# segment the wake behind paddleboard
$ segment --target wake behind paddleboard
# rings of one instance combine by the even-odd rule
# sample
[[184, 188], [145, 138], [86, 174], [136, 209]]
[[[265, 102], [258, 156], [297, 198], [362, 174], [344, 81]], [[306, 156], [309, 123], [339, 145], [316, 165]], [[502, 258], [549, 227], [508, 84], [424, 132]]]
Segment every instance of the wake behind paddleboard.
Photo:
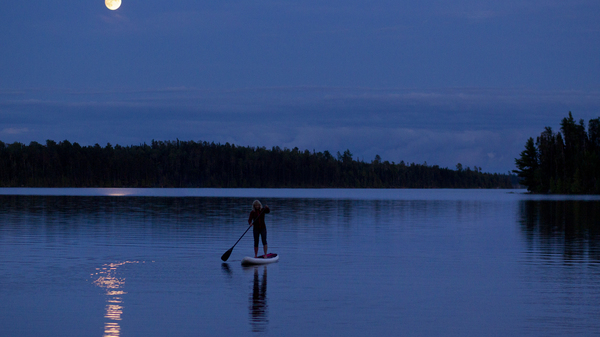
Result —
[[259, 265], [273, 263], [278, 261], [279, 260], [279, 256], [278, 255], [273, 253], [270, 253], [265, 256], [263, 255], [256, 258], [252, 257], [244, 257], [242, 260], [242, 265]]

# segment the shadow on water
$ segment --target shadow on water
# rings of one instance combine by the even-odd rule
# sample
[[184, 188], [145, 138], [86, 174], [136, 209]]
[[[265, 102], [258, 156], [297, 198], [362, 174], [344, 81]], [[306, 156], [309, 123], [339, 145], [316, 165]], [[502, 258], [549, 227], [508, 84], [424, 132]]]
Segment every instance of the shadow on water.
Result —
[[600, 201], [562, 200], [525, 200], [520, 203], [520, 223], [529, 251], [536, 251], [543, 256], [553, 256], [560, 255], [566, 261], [585, 260], [589, 262], [600, 262]]

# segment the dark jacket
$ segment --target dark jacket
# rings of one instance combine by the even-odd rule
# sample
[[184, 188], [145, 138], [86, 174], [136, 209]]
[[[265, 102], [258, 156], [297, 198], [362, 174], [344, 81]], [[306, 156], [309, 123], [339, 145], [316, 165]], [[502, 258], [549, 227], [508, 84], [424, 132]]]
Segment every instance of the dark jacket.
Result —
[[270, 209], [268, 207], [264, 207], [261, 211], [260, 216], [257, 211], [253, 209], [250, 214], [249, 216], [248, 223], [251, 224], [254, 220], [254, 230], [258, 230], [259, 231], [266, 227], [265, 220], [264, 222], [265, 214], [270, 213]]

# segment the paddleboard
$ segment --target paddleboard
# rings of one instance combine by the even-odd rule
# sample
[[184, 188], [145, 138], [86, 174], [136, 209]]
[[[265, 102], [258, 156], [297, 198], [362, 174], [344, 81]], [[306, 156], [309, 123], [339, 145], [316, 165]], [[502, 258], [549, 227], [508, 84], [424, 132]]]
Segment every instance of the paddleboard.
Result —
[[242, 260], [242, 265], [259, 265], [272, 263], [276, 262], [280, 259], [279, 258], [278, 254], [270, 253], [266, 255], [266, 257], [262, 255], [256, 258], [252, 257], [244, 257]]

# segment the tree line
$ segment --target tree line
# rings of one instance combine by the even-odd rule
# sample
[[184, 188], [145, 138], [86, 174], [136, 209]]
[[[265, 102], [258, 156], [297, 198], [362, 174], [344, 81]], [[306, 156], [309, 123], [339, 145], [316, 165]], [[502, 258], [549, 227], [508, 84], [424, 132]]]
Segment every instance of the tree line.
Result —
[[539, 137], [535, 140], [531, 137], [526, 141], [525, 148], [521, 153], [519, 158], [515, 159], [517, 170], [513, 171], [521, 178], [521, 185], [525, 185], [530, 192], [539, 193], [578, 194], [600, 194], [600, 117], [589, 120], [587, 132], [583, 118], [577, 124], [570, 111], [568, 117], [562, 118], [560, 132], [554, 133], [551, 127], [546, 127]]
[[83, 146], [65, 140], [58, 143], [49, 139], [44, 145], [34, 141], [27, 145], [17, 142], [9, 144], [0, 141], [0, 186], [5, 187], [213, 187], [236, 188], [512, 188], [511, 174], [483, 173], [480, 168], [464, 168], [459, 163], [456, 170], [423, 164], [383, 161], [378, 155], [369, 163], [354, 159], [352, 153], [348, 150], [335, 156], [327, 151], [322, 152], [274, 147], [270, 149], [263, 147], [247, 147], [206, 142], [184, 141], [154, 141], [134, 146], [106, 145]]

